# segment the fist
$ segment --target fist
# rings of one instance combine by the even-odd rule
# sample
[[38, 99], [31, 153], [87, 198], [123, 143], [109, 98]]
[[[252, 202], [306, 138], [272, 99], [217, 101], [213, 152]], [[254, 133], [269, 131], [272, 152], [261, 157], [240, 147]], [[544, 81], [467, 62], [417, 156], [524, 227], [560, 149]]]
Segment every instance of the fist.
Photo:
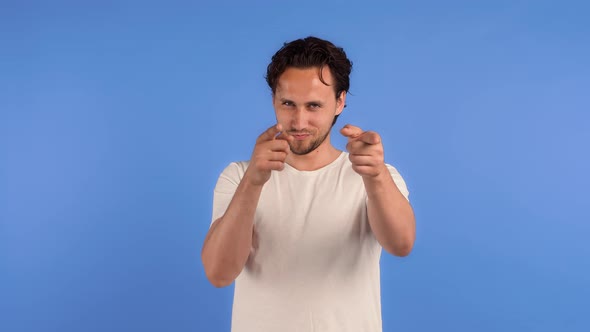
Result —
[[278, 124], [269, 128], [257, 138], [253, 153], [247, 170], [245, 176], [253, 185], [263, 185], [268, 181], [273, 170], [280, 171], [284, 169], [284, 164], [287, 156], [290, 152], [289, 143], [295, 138], [282, 132], [282, 126]]
[[349, 153], [349, 158], [352, 164], [353, 170], [363, 177], [376, 177], [385, 171], [387, 171], [384, 161], [383, 147], [381, 142], [381, 138], [376, 132], [370, 131], [363, 131], [361, 128], [347, 124], [339, 131], [342, 135], [348, 138], [348, 142], [346, 148]]

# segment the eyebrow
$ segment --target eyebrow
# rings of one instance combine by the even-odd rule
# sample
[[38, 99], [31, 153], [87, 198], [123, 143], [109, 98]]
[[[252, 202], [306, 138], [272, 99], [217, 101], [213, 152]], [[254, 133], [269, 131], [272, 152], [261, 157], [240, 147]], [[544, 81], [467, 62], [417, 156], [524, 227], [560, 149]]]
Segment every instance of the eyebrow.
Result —
[[[324, 103], [320, 101], [316, 100], [312, 100], [312, 101], [305, 102], [306, 105], [310, 105], [315, 104], [322, 106], [323, 106]], [[289, 99], [285, 98], [280, 98], [280, 101], [281, 103], [288, 102], [295, 104], [296, 104], [295, 102]]]

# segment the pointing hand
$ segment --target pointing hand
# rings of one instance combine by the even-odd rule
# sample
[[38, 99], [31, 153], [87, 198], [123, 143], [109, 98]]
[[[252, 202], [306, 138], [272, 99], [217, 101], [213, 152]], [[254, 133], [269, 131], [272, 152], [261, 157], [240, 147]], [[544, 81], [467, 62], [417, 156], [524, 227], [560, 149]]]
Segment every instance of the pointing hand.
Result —
[[370, 131], [364, 131], [360, 128], [352, 125], [347, 124], [339, 131], [342, 135], [348, 138], [348, 142], [346, 148], [349, 153], [349, 158], [352, 164], [353, 170], [363, 177], [375, 177], [384, 172], [388, 172], [385, 166], [383, 148], [381, 141], [381, 137], [376, 132]]
[[282, 127], [279, 123], [269, 128], [259, 136], [256, 142], [248, 168], [245, 175], [253, 185], [262, 185], [267, 182], [270, 177], [272, 170], [280, 171], [284, 169], [285, 159], [290, 152], [289, 143], [295, 139], [282, 131]]

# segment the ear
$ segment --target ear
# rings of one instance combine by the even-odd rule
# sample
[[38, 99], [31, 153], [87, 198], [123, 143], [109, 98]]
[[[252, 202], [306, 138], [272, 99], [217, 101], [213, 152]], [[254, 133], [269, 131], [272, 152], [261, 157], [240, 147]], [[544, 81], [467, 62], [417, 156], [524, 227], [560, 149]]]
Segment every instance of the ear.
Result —
[[337, 99], [337, 106], [336, 115], [339, 115], [343, 110], [346, 104], [346, 91], [342, 91], [340, 95]]

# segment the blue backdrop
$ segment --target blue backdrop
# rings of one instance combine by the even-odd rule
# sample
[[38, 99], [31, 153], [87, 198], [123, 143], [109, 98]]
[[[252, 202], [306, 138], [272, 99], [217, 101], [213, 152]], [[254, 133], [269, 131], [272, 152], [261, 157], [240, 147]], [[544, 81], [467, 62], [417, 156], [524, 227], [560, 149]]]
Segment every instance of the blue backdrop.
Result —
[[[0, 331], [229, 331], [233, 288], [217, 289], [207, 283], [200, 260], [200, 249], [210, 222], [213, 187], [220, 172], [230, 161], [248, 159], [257, 135], [274, 122], [269, 91], [263, 78], [270, 57], [286, 41], [310, 35], [326, 38], [345, 48], [354, 64], [349, 102], [336, 127], [349, 123], [380, 132], [383, 137], [387, 162], [396, 166], [407, 182], [417, 219], [417, 243], [409, 258], [382, 257], [383, 322], [385, 331], [590, 331], [590, 213], [588, 208], [590, 121], [590, 5], [584, 1], [495, 1], [392, 1], [377, 3], [295, 1], [147, 2], [143, 1], [65, 2], [0, 1]], [[334, 143], [342, 149], [345, 141], [335, 133]]]

